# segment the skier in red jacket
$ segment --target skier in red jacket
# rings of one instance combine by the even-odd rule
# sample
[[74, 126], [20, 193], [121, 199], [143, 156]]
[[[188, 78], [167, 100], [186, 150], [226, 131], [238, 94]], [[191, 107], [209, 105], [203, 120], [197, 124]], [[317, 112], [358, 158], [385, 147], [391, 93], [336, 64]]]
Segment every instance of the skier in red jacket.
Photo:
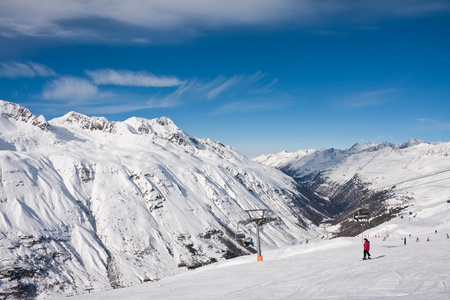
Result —
[[369, 252], [370, 248], [370, 243], [365, 237], [364, 240], [364, 246], [363, 257], [364, 261], [366, 258], [366, 254], [368, 259], [371, 259], [371, 257]]

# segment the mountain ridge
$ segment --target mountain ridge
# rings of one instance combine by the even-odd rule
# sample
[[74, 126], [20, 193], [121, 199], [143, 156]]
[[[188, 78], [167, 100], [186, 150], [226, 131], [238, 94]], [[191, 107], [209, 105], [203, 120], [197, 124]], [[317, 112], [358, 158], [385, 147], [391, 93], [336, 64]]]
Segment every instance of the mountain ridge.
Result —
[[352, 236], [360, 232], [361, 228], [351, 221], [355, 210], [362, 207], [368, 209], [372, 214], [371, 226], [376, 226], [396, 216], [414, 203], [414, 196], [408, 193], [410, 184], [425, 184], [426, 180], [435, 181], [440, 181], [445, 174], [450, 171], [450, 160], [446, 159], [450, 154], [450, 142], [427, 143], [420, 140], [411, 139], [398, 145], [387, 143], [378, 144], [371, 142], [365, 145], [356, 144], [349, 149], [344, 150], [330, 149], [299, 151], [291, 153], [283, 152], [276, 154], [260, 156], [254, 160], [282, 171], [293, 178], [301, 185], [323, 197], [327, 197], [337, 213], [330, 220], [330, 224], [337, 227], [336, 235]]
[[[276, 170], [252, 161], [228, 146], [206, 139], [198, 139], [183, 132], [167, 117], [154, 120], [131, 118], [123, 122], [111, 122], [101, 117], [89, 117], [72, 112], [47, 122], [46, 131], [31, 121], [37, 118], [18, 105], [2, 101], [0, 105], [0, 167], [1, 171], [0, 198], [0, 247], [2, 262], [0, 267], [1, 295], [25, 295], [38, 297], [44, 291], [82, 293], [89, 285], [99, 289], [126, 287], [149, 280], [168, 276], [220, 260], [253, 253], [256, 249], [245, 245], [234, 237], [238, 222], [248, 218], [247, 209], [267, 209], [267, 214], [277, 220], [262, 227], [261, 240], [263, 249], [298, 243], [322, 236], [318, 225], [325, 215], [313, 208], [326, 200], [316, 197], [311, 199], [302, 194], [300, 186], [291, 178]], [[250, 224], [242, 228], [254, 237], [255, 227]], [[16, 118], [18, 112], [25, 112], [26, 118]]]
[[[311, 173], [330, 168], [343, 162], [350, 157], [356, 154], [367, 152], [375, 152], [385, 148], [400, 149], [404, 149], [421, 144], [435, 145], [440, 143], [427, 143], [421, 140], [411, 139], [403, 143], [397, 145], [392, 143], [386, 142], [378, 144], [371, 142], [362, 145], [355, 143], [351, 148], [342, 150], [333, 148], [327, 149], [323, 148], [316, 150], [312, 149], [304, 150], [300, 150], [293, 152], [284, 151], [277, 153], [259, 156], [253, 159], [254, 161], [280, 169], [286, 170], [286, 172], [291, 169], [296, 169], [297, 173], [290, 175], [296, 178], [308, 175]], [[307, 165], [311, 166], [309, 169]], [[313, 167], [310, 165], [316, 165]]]

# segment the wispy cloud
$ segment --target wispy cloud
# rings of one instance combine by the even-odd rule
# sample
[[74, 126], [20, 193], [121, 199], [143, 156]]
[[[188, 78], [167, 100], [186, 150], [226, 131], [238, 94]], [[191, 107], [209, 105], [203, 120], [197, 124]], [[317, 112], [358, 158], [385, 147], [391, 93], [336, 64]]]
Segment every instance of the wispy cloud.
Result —
[[24, 62], [24, 63], [13, 61], [6, 63], [4, 62], [0, 63], [0, 77], [13, 78], [11, 79], [21, 78], [46, 77], [55, 76], [56, 74], [52, 69], [42, 64], [37, 63], [33, 62]]
[[[373, 20], [389, 17], [411, 17], [450, 12], [450, 2], [443, 0], [425, 0], [421, 1], [397, 0], [362, 0], [358, 1], [340, 0], [319, 1], [313, 0], [231, 0], [225, 1], [193, 0], [189, 1], [179, 0], [126, 1], [118, 0], [95, 1], [91, 0], [46, 0], [43, 6], [40, 1], [16, 0], [12, 1], [2, 1], [0, 12], [0, 35], [12, 37], [19, 35], [23, 36], [70, 37], [106, 38], [140, 42], [152, 40], [147, 38], [151, 32], [167, 32], [191, 35], [196, 31], [241, 26], [261, 26], [270, 27], [288, 24], [296, 26], [367, 20]], [[108, 30], [103, 26], [86, 26], [100, 20], [108, 23]], [[126, 29], [110, 31], [111, 27]], [[142, 30], [148, 30], [144, 35]]]
[[260, 88], [253, 89], [249, 91], [249, 93], [254, 94], [260, 94], [269, 92], [274, 88], [278, 81], [278, 79], [273, 79], [271, 82], [264, 86], [263, 86]]
[[96, 85], [85, 79], [76, 77], [66, 76], [52, 81], [46, 84], [43, 91], [42, 98], [49, 100], [58, 100], [81, 101], [91, 99], [101, 96], [98, 89]]
[[420, 124], [419, 130], [450, 130], [450, 122], [445, 122], [434, 119], [421, 118], [417, 118], [416, 121], [418, 121]]
[[358, 108], [372, 106], [381, 104], [390, 101], [392, 97], [391, 95], [397, 90], [394, 89], [383, 89], [385, 90], [380, 90], [365, 92], [357, 94], [347, 97], [344, 101], [344, 106], [351, 108]]
[[257, 111], [275, 109], [279, 109], [286, 106], [289, 101], [289, 96], [285, 93], [280, 93], [276, 88], [278, 80], [267, 78], [266, 74], [259, 71], [249, 75], [242, 74], [229, 77], [223, 76], [218, 76], [211, 80], [202, 80], [196, 79], [188, 80], [174, 91], [167, 94], [157, 94], [153, 96], [148, 100], [147, 105], [154, 107], [174, 107], [189, 104], [187, 103], [206, 101], [210, 102], [215, 101], [221, 106], [210, 112], [213, 114], [223, 114], [227, 113]]
[[172, 76], [168, 77], [164, 76], [157, 76], [150, 73], [144, 71], [136, 72], [123, 70], [101, 69], [102, 70], [88, 71], [90, 70], [85, 71], [87, 75], [91, 78], [94, 83], [98, 85], [110, 85], [125, 86], [148, 87], [169, 87], [178, 86], [184, 84], [185, 82], [177, 78]]
[[421, 118], [420, 118], [416, 119], [416, 120], [422, 123], [430, 122], [434, 123], [438, 121], [437, 120], [431, 119]]
[[[260, 110], [278, 109], [285, 106], [287, 102], [285, 92], [281, 93], [277, 90], [278, 80], [270, 78], [260, 71], [248, 75], [244, 74], [231, 76], [218, 76], [212, 80], [202, 79], [195, 79], [181, 80], [175, 77], [156, 76], [147, 72], [119, 71], [107, 69], [92, 71], [85, 71], [88, 77], [84, 78], [69, 76], [62, 76], [47, 83], [43, 88], [42, 99], [53, 100], [61, 105], [72, 104], [83, 105], [84, 112], [88, 110], [92, 113], [97, 113], [96, 107], [102, 106], [102, 113], [114, 113], [152, 108], [161, 108], [176, 107], [204, 101], [212, 102], [216, 101], [221, 106], [210, 113], [217, 114], [222, 114], [235, 112], [262, 111]], [[153, 87], [146, 92], [141, 89], [138, 94], [127, 94], [123, 92], [108, 93], [106, 85], [141, 87]], [[128, 103], [124, 103], [124, 99], [132, 99]], [[154, 87], [161, 87], [158, 91]], [[168, 90], [162, 87], [171, 87]], [[95, 104], [91, 101], [86, 100], [95, 100]]]
[[[232, 87], [242, 82], [243, 77], [242, 75], [240, 76], [234, 76], [225, 80], [225, 81], [220, 83], [215, 86], [214, 86], [207, 92], [206, 96], [208, 99], [212, 99], [216, 98], [221, 94]], [[216, 84], [218, 81], [220, 80], [216, 80]]]
[[250, 95], [261, 94], [267, 95], [274, 91], [270, 88], [275, 85], [278, 79], [274, 79], [267, 82], [266, 75], [259, 71], [250, 75], [235, 75], [230, 77], [222, 76], [218, 76], [211, 80], [206, 80], [192, 79], [179, 86], [175, 91], [169, 94], [152, 98], [152, 100], [159, 98], [163, 98], [170, 102], [175, 103], [179, 100], [187, 101], [190, 100], [196, 100], [200, 101], [207, 100], [213, 100], [219, 98], [224, 98], [233, 99], [247, 97]]
[[278, 99], [248, 99], [245, 101], [233, 102], [224, 104], [212, 112], [212, 114], [217, 115], [223, 114], [234, 113], [238, 112], [241, 113], [261, 111], [274, 110], [280, 109], [286, 107], [287, 103]]
[[[290, 14], [287, 6], [293, 1], [291, 0], [274, 1], [270, 0], [252, 0], [248, 1], [232, 0], [221, 2], [205, 0], [195, 0], [189, 1], [177, 0], [171, 1], [161, 0], [125, 2], [121, 0], [96, 1], [92, 0], [46, 0], [46, 5], [42, 5], [38, 2], [26, 0], [17, 0], [13, 1], [4, 1], [0, 14], [0, 31], [15, 34], [33, 36], [73, 36], [87, 34], [86, 27], [81, 26], [76, 20], [83, 20], [84, 24], [101, 19], [114, 25], [133, 26], [154, 31], [165, 31], [169, 30], [186, 31], [187, 27], [193, 28], [207, 26], [220, 27], [239, 24], [259, 24], [263, 22], [276, 21], [280, 15]], [[134, 36], [133, 40], [142, 41], [143, 37], [139, 38]], [[92, 26], [91, 31], [99, 30]]]

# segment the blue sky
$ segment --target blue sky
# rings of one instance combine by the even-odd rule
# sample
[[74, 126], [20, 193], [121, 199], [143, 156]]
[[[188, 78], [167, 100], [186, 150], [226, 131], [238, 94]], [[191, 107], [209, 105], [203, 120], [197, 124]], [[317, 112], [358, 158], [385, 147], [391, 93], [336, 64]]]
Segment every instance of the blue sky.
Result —
[[351, 1], [343, 0], [295, 0], [162, 1], [14, 0], [0, 0], [0, 99], [18, 103], [49, 120], [73, 110], [91, 116], [103, 116], [112, 121], [122, 121], [133, 116], [151, 119], [168, 116], [183, 130], [197, 137], [220, 141], [251, 157], [288, 150], [328, 148], [346, 149], [354, 144], [371, 141], [401, 143], [411, 138], [432, 142], [450, 141], [450, 1], [430, 0]]

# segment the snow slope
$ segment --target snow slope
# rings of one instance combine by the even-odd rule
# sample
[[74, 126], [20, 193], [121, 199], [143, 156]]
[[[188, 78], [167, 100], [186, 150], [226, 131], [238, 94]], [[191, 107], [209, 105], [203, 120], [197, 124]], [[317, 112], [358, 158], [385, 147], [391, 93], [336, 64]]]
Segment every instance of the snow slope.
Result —
[[[73, 112], [47, 122], [43, 116], [38, 117], [18, 104], [0, 101], [0, 296], [38, 296], [46, 291], [77, 294], [85, 291], [86, 286], [101, 289], [131, 286], [150, 278], [170, 276], [192, 268], [233, 257], [252, 253], [256, 250], [235, 240], [234, 235], [238, 222], [249, 217], [244, 210], [255, 209], [267, 209], [269, 217], [277, 217], [276, 221], [264, 225], [261, 235], [262, 246], [269, 248], [295, 244], [320, 236], [310, 218], [309, 200], [298, 191], [298, 185], [291, 178], [276, 170], [251, 161], [228, 146], [206, 139], [198, 139], [185, 133], [166, 117], [152, 120], [131, 118], [123, 122], [111, 122], [101, 117], [89, 117]], [[246, 231], [254, 229], [250, 223]]]
[[[419, 210], [413, 210], [415, 217], [406, 216], [397, 218], [363, 233], [371, 242], [372, 260], [362, 261], [362, 243], [360, 237], [315, 241], [264, 252], [264, 262], [256, 262], [256, 257], [242, 257], [208, 266], [183, 274], [129, 288], [110, 291], [94, 291], [90, 294], [85, 294], [72, 299], [106, 299], [110, 300], [119, 299], [265, 299], [450, 299], [450, 262], [448, 258], [450, 242], [445, 233], [450, 233], [450, 209], [447, 204], [442, 203], [434, 207], [426, 207], [430, 211], [426, 216]], [[403, 245], [403, 237], [407, 237], [407, 244]]]
[[[290, 246], [282, 246], [277, 249], [263, 249], [264, 262], [257, 262], [254, 255], [220, 262], [155, 282], [150, 282], [129, 288], [110, 291], [94, 290], [92, 294], [85, 294], [73, 299], [262, 299], [450, 299], [450, 261], [448, 257], [450, 246], [450, 207], [448, 190], [450, 179], [448, 175], [448, 143], [429, 144], [420, 142], [412, 142], [399, 147], [386, 145], [367, 151], [371, 146], [361, 146], [346, 158], [327, 171], [330, 178], [337, 180], [344, 175], [359, 172], [377, 188], [396, 184], [396, 191], [388, 201], [392, 206], [407, 201], [409, 206], [392, 220], [365, 231], [357, 237], [326, 240], [314, 240]], [[362, 235], [371, 240], [373, 261], [362, 261]], [[405, 237], [408, 244], [402, 243]]]

